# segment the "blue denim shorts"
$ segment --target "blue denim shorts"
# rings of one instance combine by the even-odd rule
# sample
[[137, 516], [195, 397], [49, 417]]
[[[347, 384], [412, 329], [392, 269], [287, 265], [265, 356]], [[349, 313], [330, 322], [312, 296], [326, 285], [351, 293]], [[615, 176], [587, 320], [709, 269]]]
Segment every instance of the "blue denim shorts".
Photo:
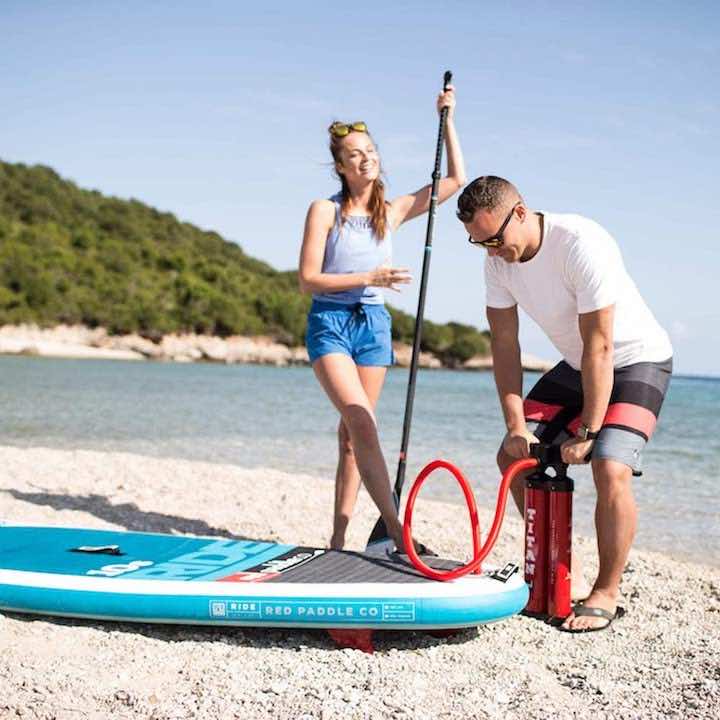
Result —
[[306, 345], [311, 363], [323, 356], [332, 353], [340, 353], [350, 356], [358, 366], [388, 366], [394, 364], [394, 356], [391, 339], [391, 316], [383, 304], [343, 304], [314, 300], [308, 315], [306, 338]]

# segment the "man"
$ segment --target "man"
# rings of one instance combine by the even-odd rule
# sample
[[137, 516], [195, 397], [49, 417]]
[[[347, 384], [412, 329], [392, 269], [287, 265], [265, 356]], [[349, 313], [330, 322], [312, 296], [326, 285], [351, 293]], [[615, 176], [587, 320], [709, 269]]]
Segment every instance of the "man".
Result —
[[[635, 532], [637, 515], [631, 484], [633, 474], [640, 475], [640, 455], [655, 426], [672, 370], [672, 348], [666, 332], [658, 324], [626, 271], [616, 241], [597, 223], [578, 215], [533, 212], [528, 209], [517, 189], [508, 181], [491, 175], [473, 180], [459, 197], [457, 214], [469, 234], [469, 242], [487, 249], [485, 265], [487, 315], [490, 327], [495, 379], [507, 429], [497, 456], [501, 472], [518, 458], [529, 457], [529, 442], [562, 443], [562, 459], [569, 464], [591, 463], [597, 495], [595, 518], [600, 571], [590, 593], [565, 622], [562, 628], [575, 633], [602, 630], [624, 611], [617, 606], [620, 580]], [[564, 359], [537, 382], [523, 403], [517, 306], [537, 321]], [[511, 491], [521, 513], [524, 505], [524, 477], [518, 477]]]

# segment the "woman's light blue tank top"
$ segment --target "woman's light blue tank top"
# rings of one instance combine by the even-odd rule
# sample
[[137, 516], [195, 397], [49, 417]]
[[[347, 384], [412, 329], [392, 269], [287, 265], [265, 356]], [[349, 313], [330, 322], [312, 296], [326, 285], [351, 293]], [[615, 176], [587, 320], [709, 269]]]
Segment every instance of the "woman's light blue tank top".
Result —
[[[386, 230], [385, 238], [379, 242], [372, 228], [369, 216], [349, 216], [342, 223], [341, 212], [341, 194], [336, 194], [329, 199], [335, 203], [335, 223], [328, 236], [321, 272], [337, 274], [371, 271], [381, 265], [391, 263], [392, 255], [392, 241], [390, 229]], [[342, 291], [318, 294], [312, 294], [315, 300], [347, 304], [363, 303], [368, 304], [384, 304], [383, 292], [377, 287], [365, 286]]]

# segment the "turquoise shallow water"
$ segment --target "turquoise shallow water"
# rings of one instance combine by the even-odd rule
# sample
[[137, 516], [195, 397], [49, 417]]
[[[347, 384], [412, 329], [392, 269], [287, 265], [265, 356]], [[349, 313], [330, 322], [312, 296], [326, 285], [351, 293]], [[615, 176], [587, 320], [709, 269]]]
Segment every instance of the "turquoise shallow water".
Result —
[[[0, 443], [8, 445], [121, 451], [235, 464], [245, 467], [272, 467], [292, 472], [305, 472], [333, 479], [335, 469], [337, 416], [319, 387], [310, 369], [198, 364], [172, 364], [0, 357]], [[717, 485], [720, 456], [720, 440], [713, 429], [720, 400], [720, 380], [675, 377], [672, 383], [656, 434], [646, 452], [643, 477], [634, 484], [641, 517], [635, 545], [720, 567], [720, 524]], [[503, 429], [492, 377], [489, 373], [426, 371], [419, 374], [410, 447], [406, 488], [425, 463], [439, 456], [455, 462], [474, 483], [479, 504], [494, 505], [498, 479], [493, 456]], [[390, 371], [378, 411], [383, 448], [394, 480], [406, 393], [407, 370]], [[572, 468], [571, 475], [576, 479], [575, 526], [580, 533], [592, 534], [593, 481], [587, 468]], [[459, 502], [460, 495], [449, 481], [426, 485], [430, 493]], [[538, 377], [528, 373], [525, 384], [529, 387]]]

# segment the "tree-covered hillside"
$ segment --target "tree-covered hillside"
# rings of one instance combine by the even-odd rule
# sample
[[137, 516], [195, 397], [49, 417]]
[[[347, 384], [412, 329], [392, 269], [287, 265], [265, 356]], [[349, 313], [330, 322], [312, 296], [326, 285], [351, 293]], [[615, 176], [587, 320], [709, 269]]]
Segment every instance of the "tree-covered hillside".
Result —
[[[245, 254], [238, 245], [135, 200], [123, 200], [80, 188], [47, 167], [0, 163], [0, 325], [30, 322], [46, 327], [64, 323], [106, 327], [113, 334], [136, 332], [156, 340], [165, 333], [186, 331], [224, 336], [268, 334], [287, 344], [302, 344], [310, 298], [299, 293], [296, 272], [280, 272]], [[452, 323], [443, 325], [425, 322], [423, 347], [451, 364], [488, 351], [487, 335], [469, 326]], [[412, 342], [413, 317], [391, 308], [394, 321], [394, 339]]]

